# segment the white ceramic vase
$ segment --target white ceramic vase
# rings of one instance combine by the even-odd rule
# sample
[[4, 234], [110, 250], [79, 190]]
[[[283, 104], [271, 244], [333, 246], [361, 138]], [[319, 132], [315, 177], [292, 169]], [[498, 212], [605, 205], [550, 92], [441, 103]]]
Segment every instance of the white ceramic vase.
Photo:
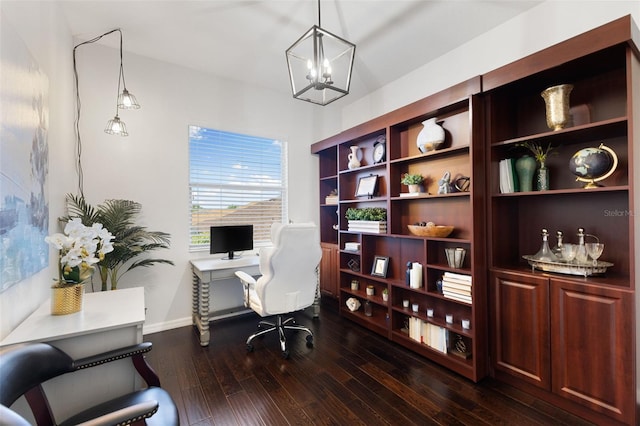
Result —
[[417, 146], [422, 153], [438, 149], [441, 146], [445, 139], [445, 131], [436, 121], [435, 117], [422, 122], [423, 128], [419, 133], [417, 139]]
[[354, 169], [359, 168], [361, 164], [359, 158], [360, 152], [360, 148], [357, 146], [352, 146], [350, 147], [351, 151], [348, 155], [348, 168], [350, 169]]

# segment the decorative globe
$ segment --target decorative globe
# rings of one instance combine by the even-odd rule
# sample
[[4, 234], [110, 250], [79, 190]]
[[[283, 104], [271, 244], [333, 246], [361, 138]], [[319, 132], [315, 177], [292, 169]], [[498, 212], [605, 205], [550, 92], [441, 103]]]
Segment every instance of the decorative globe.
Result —
[[593, 147], [585, 148], [575, 153], [569, 161], [569, 168], [572, 173], [577, 176], [579, 181], [587, 182], [586, 188], [590, 188], [597, 187], [596, 182], [604, 179], [610, 175], [614, 171], [617, 166], [617, 157], [611, 149], [601, 144], [598, 148]]

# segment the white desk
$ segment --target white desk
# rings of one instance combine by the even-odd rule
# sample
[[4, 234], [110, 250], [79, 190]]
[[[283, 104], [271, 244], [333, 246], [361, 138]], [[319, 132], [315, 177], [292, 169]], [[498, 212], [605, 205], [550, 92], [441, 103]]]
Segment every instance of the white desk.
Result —
[[[0, 342], [1, 347], [28, 342], [46, 342], [63, 350], [73, 358], [79, 358], [142, 342], [142, 326], [145, 319], [144, 288], [139, 287], [112, 291], [85, 294], [82, 311], [70, 315], [54, 316], [50, 314], [50, 299], [44, 303], [22, 323]], [[58, 377], [45, 383], [44, 388], [49, 399], [56, 418], [63, 419], [87, 406], [130, 392], [138, 387], [140, 382], [130, 360], [118, 360], [118, 361]], [[13, 407], [29, 420], [33, 421], [30, 410], [22, 397]]]
[[[235, 277], [235, 271], [241, 270], [253, 276], [259, 274], [259, 257], [254, 255], [246, 255], [236, 259], [210, 259], [192, 260], [191, 263], [193, 276], [192, 289], [192, 321], [199, 331], [201, 346], [207, 346], [210, 342], [209, 319], [209, 303], [210, 283], [216, 281]], [[239, 313], [249, 311], [243, 307]], [[237, 285], [240, 286], [240, 280]]]

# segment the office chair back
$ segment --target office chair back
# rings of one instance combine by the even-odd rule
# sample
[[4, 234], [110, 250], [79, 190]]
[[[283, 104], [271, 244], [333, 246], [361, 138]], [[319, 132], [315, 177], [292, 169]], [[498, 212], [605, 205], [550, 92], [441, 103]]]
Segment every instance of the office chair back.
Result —
[[273, 224], [271, 232], [272, 247], [260, 250], [260, 271], [262, 275], [257, 281], [255, 289], [261, 305], [255, 309], [261, 315], [273, 315], [292, 312], [311, 306], [315, 298], [318, 282], [316, 270], [322, 255], [318, 228], [312, 223], [297, 223], [295, 224]]

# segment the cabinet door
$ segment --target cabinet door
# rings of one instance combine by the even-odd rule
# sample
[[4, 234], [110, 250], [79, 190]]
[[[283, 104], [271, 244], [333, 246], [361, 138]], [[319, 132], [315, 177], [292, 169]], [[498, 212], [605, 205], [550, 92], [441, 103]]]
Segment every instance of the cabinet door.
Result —
[[550, 390], [550, 367], [548, 287], [548, 279], [523, 274], [500, 272], [492, 272], [492, 298], [493, 302], [492, 323], [494, 337], [493, 342], [493, 357], [494, 367], [497, 372], [505, 373], [538, 387]]
[[320, 289], [323, 294], [336, 298], [338, 295], [338, 279], [339, 275], [338, 266], [338, 246], [334, 244], [321, 243], [322, 253], [322, 257], [320, 265]]
[[577, 283], [551, 279], [551, 305], [553, 380], [553, 392], [622, 421], [629, 421], [635, 406], [634, 371], [634, 355], [633, 316], [633, 294], [627, 291], [584, 285]]

